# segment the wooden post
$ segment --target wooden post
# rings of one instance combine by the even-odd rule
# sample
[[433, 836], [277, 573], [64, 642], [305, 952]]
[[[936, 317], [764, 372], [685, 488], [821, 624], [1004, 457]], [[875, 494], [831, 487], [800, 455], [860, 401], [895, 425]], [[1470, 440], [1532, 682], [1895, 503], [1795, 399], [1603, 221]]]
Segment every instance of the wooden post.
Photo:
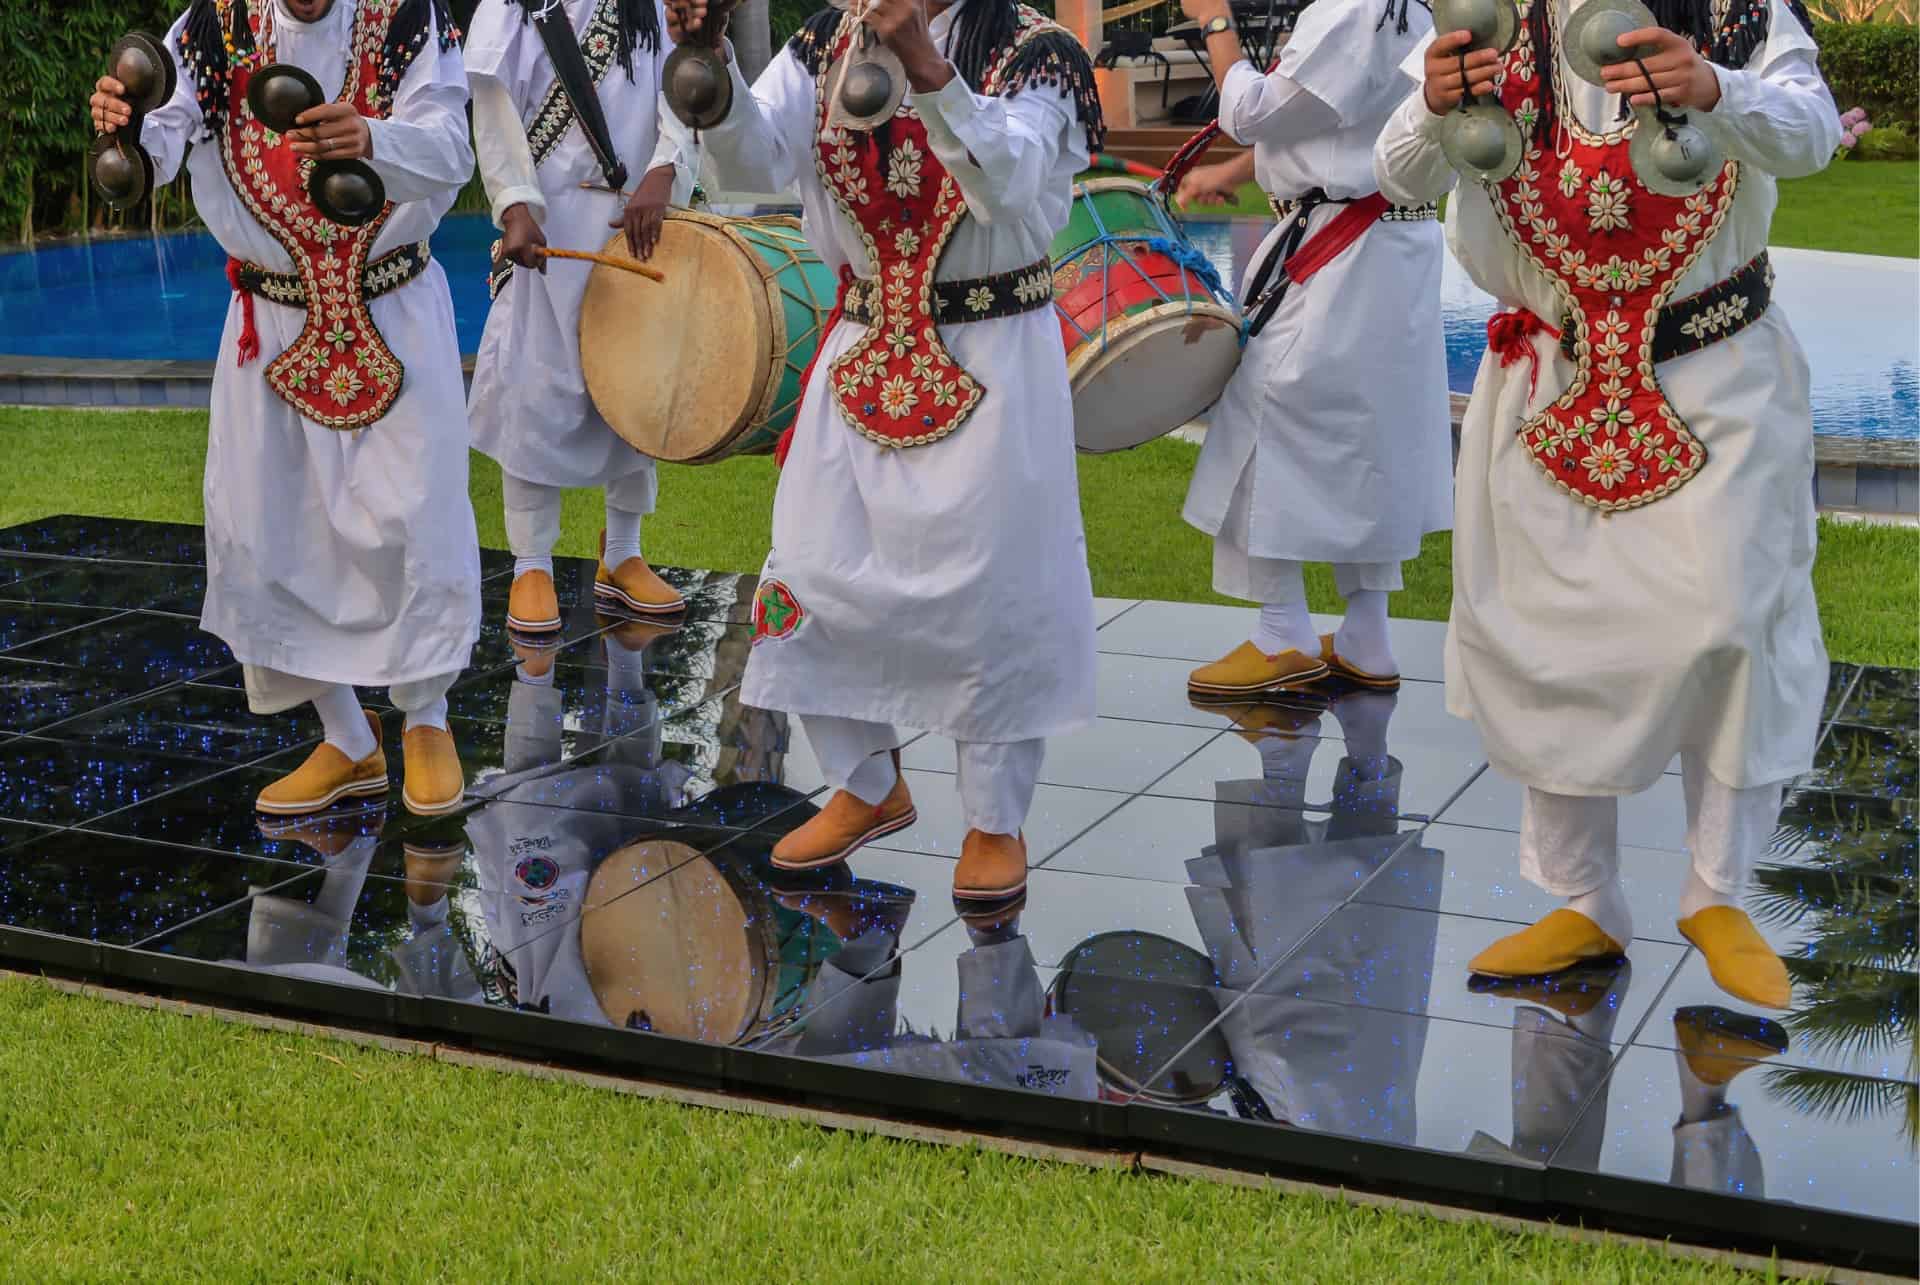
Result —
[[[1055, 11], [1056, 21], [1076, 35], [1091, 56], [1097, 56], [1104, 44], [1100, 0], [1056, 0]], [[1096, 80], [1107, 124], [1113, 128], [1130, 128], [1134, 125], [1131, 78], [1125, 70], [1096, 70]]]

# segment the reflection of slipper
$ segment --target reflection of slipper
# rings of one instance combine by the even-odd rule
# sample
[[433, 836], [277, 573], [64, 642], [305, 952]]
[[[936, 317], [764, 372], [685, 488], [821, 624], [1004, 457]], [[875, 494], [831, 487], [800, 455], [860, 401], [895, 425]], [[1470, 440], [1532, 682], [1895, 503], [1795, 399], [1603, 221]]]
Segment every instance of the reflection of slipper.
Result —
[[1553, 911], [1531, 927], [1498, 940], [1474, 957], [1468, 965], [1472, 974], [1506, 978], [1532, 978], [1553, 975], [1582, 964], [1624, 958], [1625, 948], [1605, 933], [1591, 918], [1564, 906]]
[[954, 895], [953, 902], [954, 910], [970, 930], [977, 932], [991, 932], [1011, 926], [1027, 905], [1027, 891], [1023, 889], [1009, 897], [984, 900]]
[[282, 817], [261, 814], [256, 816], [256, 823], [262, 836], [271, 840], [301, 843], [323, 856], [335, 856], [356, 838], [381, 832], [387, 818], [387, 800], [383, 797], [376, 801], [358, 799], [322, 812]]
[[1702, 1083], [1722, 1087], [1753, 1065], [1786, 1052], [1789, 1044], [1787, 1033], [1777, 1022], [1762, 1016], [1745, 1014], [1715, 1006], [1695, 1006], [1678, 1009], [1673, 1018], [1676, 1042], [1690, 1070]]
[[1312, 693], [1291, 692], [1254, 704], [1238, 698], [1208, 698], [1198, 693], [1190, 693], [1190, 705], [1197, 710], [1221, 714], [1231, 720], [1238, 735], [1256, 746], [1267, 737], [1294, 739], [1313, 734], [1312, 730], [1327, 706], [1325, 698]]
[[1547, 976], [1511, 977], [1477, 974], [1469, 978], [1468, 986], [1471, 993], [1491, 995], [1548, 1008], [1567, 1018], [1578, 1018], [1590, 1013], [1615, 992], [1615, 983], [1625, 965], [1624, 959], [1585, 962]]

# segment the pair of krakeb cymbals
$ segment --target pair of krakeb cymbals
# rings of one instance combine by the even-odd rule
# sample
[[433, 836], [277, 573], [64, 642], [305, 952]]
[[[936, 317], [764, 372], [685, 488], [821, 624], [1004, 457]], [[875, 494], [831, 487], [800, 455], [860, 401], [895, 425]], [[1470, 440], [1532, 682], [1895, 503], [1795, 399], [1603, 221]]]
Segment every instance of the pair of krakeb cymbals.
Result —
[[108, 207], [118, 212], [135, 207], [148, 196], [154, 186], [154, 167], [149, 153], [137, 140], [142, 119], [165, 104], [177, 89], [177, 73], [173, 62], [157, 39], [141, 31], [125, 35], [110, 48], [107, 73], [122, 84], [125, 98], [132, 108], [133, 119], [112, 134], [99, 134], [89, 149], [89, 175], [94, 188]]
[[[1440, 125], [1440, 145], [1450, 165], [1459, 172], [1485, 182], [1499, 182], [1517, 170], [1526, 145], [1513, 118], [1494, 97], [1477, 98], [1468, 92]], [[1518, 38], [1520, 19], [1514, 0], [1433, 0], [1434, 29], [1442, 34], [1465, 30], [1473, 35], [1470, 43], [1459, 51], [1464, 80], [1466, 54], [1488, 49], [1504, 55]]]
[[[1723, 155], [1711, 138], [1682, 113], [1672, 113], [1657, 101], [1654, 106], [1634, 109], [1639, 123], [1628, 154], [1638, 179], [1650, 190], [1661, 195], [1684, 197], [1699, 191], [1723, 166]], [[1655, 50], [1647, 46], [1621, 47], [1620, 39], [1633, 31], [1659, 25], [1651, 11], [1638, 0], [1588, 0], [1565, 24], [1562, 40], [1569, 69], [1588, 82], [1604, 86], [1605, 68], [1650, 57]]]
[[[308, 178], [308, 194], [324, 218], [345, 226], [360, 226], [374, 219], [386, 204], [384, 183], [370, 165], [359, 159], [322, 159], [316, 162]], [[274, 63], [258, 69], [248, 84], [247, 101], [250, 111], [267, 129], [279, 134], [292, 132], [300, 115], [327, 101], [318, 82], [310, 73], [294, 65]]]

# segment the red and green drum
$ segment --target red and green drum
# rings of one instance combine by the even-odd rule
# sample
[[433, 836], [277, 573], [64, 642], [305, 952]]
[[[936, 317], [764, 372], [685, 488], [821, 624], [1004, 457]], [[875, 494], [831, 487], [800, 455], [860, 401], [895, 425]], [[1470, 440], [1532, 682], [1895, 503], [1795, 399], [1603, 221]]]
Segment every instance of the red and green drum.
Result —
[[1100, 453], [1132, 448], [1170, 432], [1205, 412], [1222, 394], [1240, 359], [1240, 324], [1231, 300], [1211, 265], [1171, 217], [1159, 190], [1135, 179], [1115, 176], [1090, 179], [1077, 184], [1071, 217], [1052, 245], [1055, 303], [1066, 348], [1074, 403], [1076, 444], [1083, 452]]

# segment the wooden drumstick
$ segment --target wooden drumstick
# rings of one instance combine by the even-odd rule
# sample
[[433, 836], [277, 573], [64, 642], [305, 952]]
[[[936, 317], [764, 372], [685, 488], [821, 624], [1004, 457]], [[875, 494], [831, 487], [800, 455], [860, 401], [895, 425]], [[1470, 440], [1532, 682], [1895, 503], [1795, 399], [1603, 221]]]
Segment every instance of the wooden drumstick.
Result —
[[544, 257], [596, 263], [640, 275], [658, 283], [664, 283], [666, 276], [661, 270], [632, 259], [618, 257], [602, 253], [550, 248], [543, 250]]

